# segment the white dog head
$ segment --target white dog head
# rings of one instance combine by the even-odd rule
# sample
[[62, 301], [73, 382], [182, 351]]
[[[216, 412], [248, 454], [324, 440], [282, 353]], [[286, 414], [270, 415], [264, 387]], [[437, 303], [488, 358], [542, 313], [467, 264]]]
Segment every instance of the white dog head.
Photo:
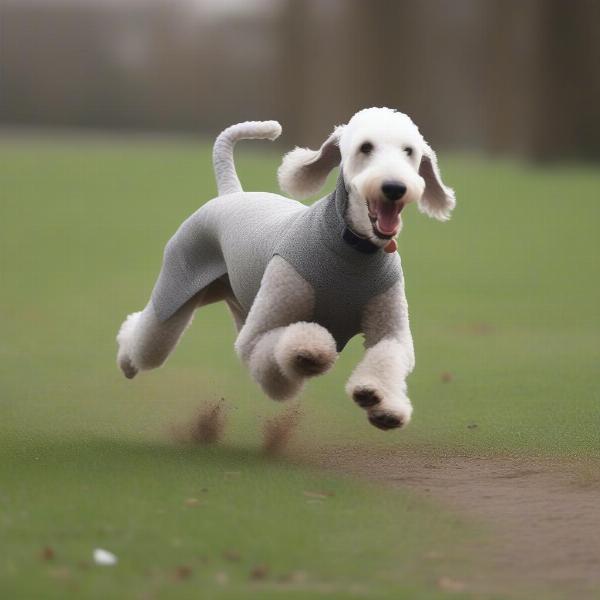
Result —
[[437, 164], [436, 155], [421, 135], [417, 127], [407, 115], [387, 108], [369, 108], [357, 112], [346, 125], [338, 126], [318, 151], [298, 147], [285, 156], [278, 172], [280, 188], [293, 197], [302, 198], [315, 194], [323, 185], [330, 171], [340, 164], [349, 194], [349, 203], [346, 221], [354, 232], [383, 247], [401, 230], [401, 211], [407, 203], [416, 202], [423, 213], [440, 220], [447, 220], [455, 204], [454, 192], [443, 184]]

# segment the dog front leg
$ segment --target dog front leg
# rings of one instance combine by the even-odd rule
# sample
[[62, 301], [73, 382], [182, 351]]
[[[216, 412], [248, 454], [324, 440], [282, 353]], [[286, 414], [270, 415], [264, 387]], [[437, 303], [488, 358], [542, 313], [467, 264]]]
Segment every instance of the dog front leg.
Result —
[[367, 350], [363, 359], [355, 369], [345, 389], [358, 405], [367, 411], [369, 421], [375, 426], [384, 430], [401, 427], [409, 422], [412, 412], [412, 406], [407, 394], [406, 378], [414, 368], [414, 352], [408, 317], [408, 309], [404, 291], [403, 283], [399, 282], [388, 291], [370, 301], [363, 316], [363, 328], [365, 335], [365, 346]]
[[330, 333], [318, 324], [307, 322], [312, 316], [314, 305], [314, 290], [285, 260], [275, 255], [267, 267], [258, 293], [236, 342], [236, 350], [241, 359], [246, 363], [253, 377], [261, 386], [267, 395], [275, 399], [287, 399], [297, 394], [306, 378], [323, 373], [331, 367], [337, 358], [335, 342]]
[[297, 322], [286, 326], [270, 330], [255, 339], [246, 361], [253, 378], [258, 382], [269, 397], [279, 400], [292, 398], [299, 393], [306, 379], [323, 373], [331, 367], [337, 357], [335, 343], [331, 335], [317, 323]]

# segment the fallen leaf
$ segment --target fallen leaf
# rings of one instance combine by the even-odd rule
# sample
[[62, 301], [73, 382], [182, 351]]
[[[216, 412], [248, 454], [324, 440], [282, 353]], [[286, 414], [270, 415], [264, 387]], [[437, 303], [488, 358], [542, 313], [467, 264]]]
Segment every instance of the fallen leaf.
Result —
[[445, 383], [448, 383], [452, 381], [453, 379], [453, 375], [449, 372], [443, 372], [440, 376], [441, 381]]
[[268, 566], [262, 564], [254, 567], [250, 572], [250, 579], [255, 580], [263, 580], [268, 576], [269, 570]]
[[58, 568], [53, 568], [49, 570], [50, 576], [57, 579], [65, 580], [71, 578], [71, 570], [67, 567], [56, 567]]
[[185, 505], [189, 507], [191, 507], [196, 506], [200, 504], [200, 501], [196, 498], [187, 498], [185, 501]]
[[466, 585], [463, 581], [456, 580], [446, 576], [442, 576], [438, 581], [438, 587], [444, 591], [453, 592], [461, 592], [466, 589]]
[[306, 497], [318, 499], [325, 499], [334, 496], [334, 493], [330, 492], [326, 492], [306, 491], [306, 489], [303, 493]]
[[308, 578], [308, 574], [304, 571], [294, 571], [285, 574], [278, 578], [279, 583], [295, 583], [297, 584], [306, 582]]
[[228, 550], [223, 553], [223, 558], [232, 562], [239, 562], [241, 559], [240, 553], [238, 551], [234, 550]]
[[186, 565], [181, 565], [176, 568], [174, 572], [174, 578], [177, 580], [184, 580], [189, 578], [192, 574], [192, 570], [190, 566]]
[[226, 572], [220, 571], [215, 574], [215, 579], [217, 583], [221, 585], [225, 585], [229, 582], [229, 578]]
[[41, 554], [41, 558], [48, 561], [53, 560], [55, 557], [55, 552], [53, 548], [49, 546], [46, 546], [42, 549]]

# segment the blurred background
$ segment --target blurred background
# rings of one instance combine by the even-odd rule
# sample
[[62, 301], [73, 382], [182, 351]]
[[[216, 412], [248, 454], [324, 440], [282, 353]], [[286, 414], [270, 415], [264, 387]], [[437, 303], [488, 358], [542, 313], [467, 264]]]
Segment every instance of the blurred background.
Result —
[[358, 108], [383, 104], [409, 113], [436, 147], [515, 155], [537, 160], [600, 158], [600, 35], [600, 2], [593, 0], [425, 0], [418, 1], [365, 0], [0, 0], [0, 126], [11, 126], [175, 131], [209, 135], [238, 120], [276, 118], [283, 123], [286, 144], [317, 144], [334, 124], [346, 121]]
[[[600, 568], [597, 536], [600, 444], [600, 235], [600, 0], [0, 0], [0, 598], [194, 598], [284, 598], [447, 599], [450, 591], [462, 598], [599, 598]], [[278, 119], [284, 127], [282, 144], [243, 142], [235, 156], [244, 189], [274, 191], [282, 152], [297, 144], [314, 147], [359, 108], [384, 105], [409, 113], [438, 154], [445, 183], [456, 190], [458, 205], [450, 224], [440, 225], [409, 208], [399, 241], [418, 360], [408, 388], [416, 410], [407, 430], [383, 435], [344, 394], [344, 384], [364, 353], [358, 336], [347, 346], [331, 373], [309, 384], [296, 404], [274, 403], [261, 392], [233, 351], [235, 330], [222, 302], [202, 309], [165, 367], [128, 382], [117, 368], [115, 335], [126, 314], [144, 308], [158, 272], [165, 243], [185, 218], [216, 193], [210, 158], [213, 135], [229, 124], [248, 119]], [[381, 486], [311, 468], [328, 456], [366, 465], [370, 475], [380, 473], [379, 458], [390, 459], [393, 494]], [[194, 444], [201, 410], [223, 409], [222, 442], [209, 449]], [[435, 487], [464, 490], [467, 519], [434, 502]], [[489, 521], [509, 544], [486, 549], [474, 532]], [[265, 457], [276, 423], [291, 423], [279, 458]], [[119, 557], [118, 568], [91, 566], [93, 548], [104, 548]], [[487, 466], [510, 457], [522, 457], [510, 473]], [[472, 457], [478, 471], [462, 470], [458, 457]], [[404, 460], [412, 456], [423, 467], [418, 478]], [[498, 590], [522, 585], [523, 593], [503, 596]], [[423, 483], [423, 493], [404, 495], [411, 484]]]

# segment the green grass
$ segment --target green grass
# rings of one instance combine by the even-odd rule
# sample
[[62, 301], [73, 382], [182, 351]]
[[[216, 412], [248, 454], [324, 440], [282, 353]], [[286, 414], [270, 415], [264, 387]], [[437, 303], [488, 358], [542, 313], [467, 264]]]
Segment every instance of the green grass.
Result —
[[[474, 569], [467, 548], [478, 532], [437, 507], [412, 496], [262, 457], [259, 444], [263, 421], [282, 407], [263, 397], [233, 354], [234, 330], [222, 306], [202, 310], [166, 368], [129, 382], [114, 367], [115, 333], [125, 314], [144, 306], [160, 264], [162, 246], [183, 219], [214, 194], [209, 147], [191, 142], [4, 138], [0, 143], [0, 586], [5, 597], [60, 597], [69, 589], [92, 596], [227, 597], [304, 597], [445, 598], [434, 583], [440, 575]], [[596, 378], [600, 355], [599, 176], [590, 169], [570, 167], [539, 169], [461, 157], [442, 157], [445, 180], [456, 188], [459, 205], [450, 224], [438, 224], [410, 209], [400, 241], [417, 355], [417, 369], [408, 382], [415, 409], [413, 424], [405, 431], [385, 434], [369, 426], [363, 414], [343, 393], [343, 384], [361, 352], [359, 339], [353, 341], [331, 374], [309, 385], [302, 399], [303, 417], [298, 435], [303, 444], [395, 447], [430, 452], [588, 456], [600, 452], [600, 401]], [[169, 429], [188, 420], [202, 403], [223, 397], [229, 407], [227, 435], [223, 445], [209, 450], [178, 446]], [[245, 153], [237, 161], [246, 189], [275, 190], [276, 155]], [[93, 547], [114, 550], [121, 562], [113, 569], [89, 566]], [[271, 570], [264, 581], [249, 581], [248, 572], [262, 562]], [[179, 582], [172, 573], [181, 564], [193, 568], [190, 578]], [[40, 561], [39, 552], [47, 544], [56, 550], [54, 561]], [[307, 573], [295, 583], [277, 582], [296, 570]], [[322, 500], [305, 496], [304, 491], [333, 492]], [[226, 550], [240, 552], [239, 563], [222, 558]], [[433, 561], [423, 558], [433, 551], [448, 557]], [[198, 507], [185, 506], [188, 497], [200, 499]], [[444, 371], [453, 375], [449, 383], [440, 381]]]
[[[436, 598], [435, 575], [461, 561], [460, 556], [441, 562], [426, 557], [432, 552], [446, 551], [455, 536], [464, 537], [464, 525], [409, 496], [387, 493], [264, 459], [251, 449], [189, 450], [162, 444], [93, 440], [15, 450], [12, 470], [2, 469], [3, 492], [2, 555], [1, 569], [3, 597], [35, 597], [43, 588], [45, 595], [58, 597], [71, 587], [96, 597], [127, 596], [185, 597], [195, 590], [208, 597], [249, 598], [283, 597], [284, 592], [294, 592], [293, 597], [328, 598], [364, 597], [395, 598], [404, 593], [421, 598]], [[108, 548], [120, 557], [120, 564], [113, 569], [90, 566], [92, 547]], [[251, 570], [262, 564], [269, 566], [266, 581], [248, 581]], [[44, 563], [37, 555], [45, 544], [56, 550], [56, 560]], [[175, 581], [176, 568], [183, 566], [193, 569], [188, 581]], [[187, 506], [188, 498], [198, 499], [199, 505]], [[227, 559], [228, 553], [239, 555], [239, 561]], [[228, 584], [218, 582], [226, 574]], [[429, 522], [425, 533], [421, 524]]]

